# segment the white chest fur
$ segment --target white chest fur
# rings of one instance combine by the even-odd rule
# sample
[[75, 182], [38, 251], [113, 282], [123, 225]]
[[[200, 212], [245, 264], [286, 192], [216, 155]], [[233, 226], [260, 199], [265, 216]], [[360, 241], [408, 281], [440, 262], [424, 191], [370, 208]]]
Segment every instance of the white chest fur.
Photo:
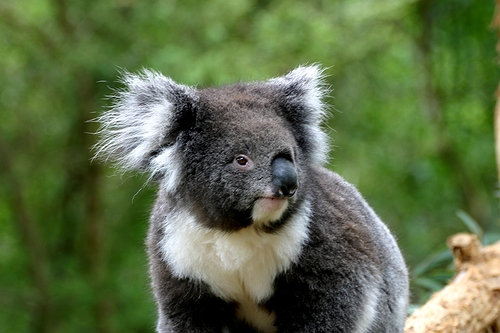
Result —
[[251, 226], [237, 232], [229, 233], [202, 227], [188, 211], [180, 211], [165, 223], [165, 236], [161, 245], [164, 257], [176, 276], [202, 280], [208, 284], [216, 295], [228, 301], [235, 301], [239, 303], [238, 316], [265, 332], [273, 332], [274, 314], [270, 314], [256, 305], [271, 297], [273, 290], [273, 282], [276, 276], [287, 269], [299, 256], [302, 246], [308, 237], [308, 229], [310, 210], [307, 202], [291, 219], [286, 225], [275, 234], [264, 233]]

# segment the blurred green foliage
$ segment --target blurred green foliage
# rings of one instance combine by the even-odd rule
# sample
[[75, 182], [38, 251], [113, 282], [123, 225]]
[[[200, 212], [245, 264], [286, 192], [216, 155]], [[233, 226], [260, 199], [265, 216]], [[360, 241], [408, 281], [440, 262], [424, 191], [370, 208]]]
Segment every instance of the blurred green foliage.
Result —
[[493, 141], [494, 92], [499, 81], [495, 50], [496, 38], [490, 25], [494, 10], [494, 1], [468, 0], [347, 0], [281, 1], [259, 0], [154, 1], [108, 0], [22, 0], [0, 2], [0, 323], [2, 332], [154, 332], [155, 309], [149, 291], [143, 241], [155, 188], [141, 188], [145, 179], [134, 175], [116, 175], [113, 170], [91, 161], [96, 124], [88, 121], [109, 104], [106, 98], [118, 85], [116, 81], [120, 67], [132, 71], [152, 67], [182, 83], [202, 86], [268, 78], [280, 75], [303, 63], [320, 63], [327, 67], [328, 81], [332, 88], [332, 114], [326, 126], [332, 137], [331, 167], [357, 186], [396, 235], [413, 273], [413, 302], [420, 303], [449, 277], [449, 255], [443, 252], [447, 236], [475, 225], [492, 239], [498, 238], [498, 199], [493, 196], [497, 185]]

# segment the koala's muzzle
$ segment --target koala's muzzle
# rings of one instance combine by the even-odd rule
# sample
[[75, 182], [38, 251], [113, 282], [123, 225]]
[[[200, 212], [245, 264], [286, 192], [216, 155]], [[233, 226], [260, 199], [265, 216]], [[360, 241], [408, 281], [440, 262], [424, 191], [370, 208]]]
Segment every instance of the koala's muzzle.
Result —
[[293, 163], [287, 159], [282, 157], [278, 157], [273, 160], [271, 167], [272, 171], [272, 176], [273, 190], [276, 196], [281, 197], [292, 197], [295, 193], [298, 187], [298, 180], [297, 173], [295, 167]]

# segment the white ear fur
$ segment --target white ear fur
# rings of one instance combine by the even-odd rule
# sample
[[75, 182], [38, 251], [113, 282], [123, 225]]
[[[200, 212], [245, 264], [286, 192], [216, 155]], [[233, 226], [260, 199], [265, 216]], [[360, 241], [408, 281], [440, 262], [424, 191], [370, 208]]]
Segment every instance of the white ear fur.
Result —
[[308, 108], [311, 117], [319, 124], [322, 120], [325, 114], [325, 104], [323, 103], [323, 99], [329, 92], [324, 81], [324, 70], [318, 65], [312, 65], [308, 66], [300, 66], [284, 76], [272, 79], [267, 82], [280, 87], [286, 90], [292, 89], [300, 94], [292, 94], [287, 97], [295, 99]]
[[169, 146], [164, 141], [171, 128], [176, 116], [175, 108], [187, 100], [196, 101], [197, 97], [194, 89], [177, 83], [157, 72], [145, 70], [138, 74], [123, 73], [121, 82], [126, 85], [126, 89], [115, 92], [113, 106], [96, 120], [102, 124], [98, 132], [101, 136], [101, 140], [95, 146], [95, 157], [113, 161], [123, 170], [137, 169], [149, 172], [153, 175], [157, 173], [165, 173], [176, 174], [175, 149], [175, 143]]
[[299, 105], [304, 109], [300, 112], [304, 113], [301, 118], [305, 119], [304, 126], [314, 147], [314, 151], [312, 155], [314, 162], [321, 164], [325, 162], [329, 150], [328, 143], [328, 138], [321, 128], [320, 124], [326, 116], [327, 107], [323, 100], [331, 92], [324, 80], [324, 71], [318, 64], [307, 66], [300, 66], [284, 76], [272, 79], [266, 82], [272, 85], [283, 91], [286, 95], [287, 100], [294, 105]]

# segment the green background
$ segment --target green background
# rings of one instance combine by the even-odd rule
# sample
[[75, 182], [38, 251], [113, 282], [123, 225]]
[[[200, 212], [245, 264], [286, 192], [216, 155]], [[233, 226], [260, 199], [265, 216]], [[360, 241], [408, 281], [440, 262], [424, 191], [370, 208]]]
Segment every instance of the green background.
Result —
[[331, 114], [325, 127], [331, 137], [332, 150], [328, 167], [356, 185], [397, 237], [412, 273], [412, 304], [422, 304], [432, 291], [438, 290], [452, 273], [445, 238], [457, 232], [472, 230], [483, 235], [485, 243], [499, 238], [497, 182], [494, 154], [493, 121], [496, 88], [499, 81], [496, 48], [497, 34], [491, 25], [495, 2], [482, 0], [411, 0], [277, 1], [264, 0], [148, 1], [116, 0], [2, 0], [0, 6], [0, 331], [6, 332], [154, 332], [155, 311], [149, 289], [144, 242], [148, 216], [155, 194], [154, 186], [142, 187], [147, 177], [120, 173], [91, 160], [97, 124], [90, 121], [109, 105], [108, 97], [116, 87], [119, 69], [137, 71], [144, 67], [156, 69], [184, 84], [204, 86], [263, 79], [282, 75], [301, 64], [321, 63], [325, 68], [332, 89]]

